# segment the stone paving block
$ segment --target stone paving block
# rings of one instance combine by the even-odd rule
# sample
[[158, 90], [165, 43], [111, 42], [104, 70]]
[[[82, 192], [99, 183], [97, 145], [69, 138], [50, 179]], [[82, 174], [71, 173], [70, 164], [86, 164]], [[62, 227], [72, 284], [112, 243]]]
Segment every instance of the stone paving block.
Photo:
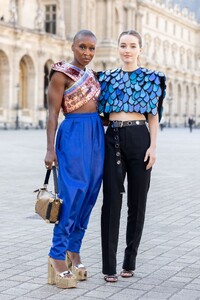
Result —
[[[75, 299], [78, 300], [90, 300], [99, 299], [103, 299], [101, 298], [95, 298], [92, 296], [93, 297], [86, 296], [82, 296]], [[103, 298], [106, 299], [108, 298]], [[65, 300], [64, 298], [63, 300]]]
[[191, 296], [189, 299], [188, 296], [182, 296], [184, 295], [178, 296], [179, 295], [175, 295], [173, 296], [168, 299], [173, 300], [189, 300], [187, 299], [192, 300], [200, 300], [200, 297], [199, 297], [193, 296], [195, 297]]
[[[60, 294], [56, 294], [52, 296], [48, 297], [48, 300], [66, 300], [81, 299], [85, 299], [84, 295], [83, 297], [82, 295], [80, 298], [76, 296], [71, 295], [67, 295], [66, 297], [66, 295], [62, 295], [59, 293]], [[91, 298], [89, 299], [91, 300]]]
[[25, 295], [27, 292], [27, 290], [23, 289], [22, 290], [19, 286], [15, 286], [17, 287], [8, 288], [4, 291], [2, 291], [2, 294], [15, 295], [16, 297], [19, 296]]
[[22, 289], [30, 291], [43, 287], [41, 286], [43, 285], [29, 282], [23, 282], [25, 283], [21, 283], [19, 286], [20, 289]]
[[106, 292], [95, 290], [93, 290], [88, 292], [84, 295], [87, 297], [90, 297], [100, 299], [105, 299], [110, 298], [110, 297], [112, 294], [112, 292], [108, 292], [107, 290]]
[[143, 291], [135, 289], [126, 289], [113, 295], [108, 299], [117, 300], [124, 299], [122, 300], [135, 299], [140, 299], [141, 297], [141, 300], [144, 294], [145, 296], [146, 292], [147, 291]]
[[8, 295], [4, 294], [6, 295], [0, 294], [0, 300], [9, 300], [16, 299], [16, 296], [12, 295]]
[[191, 290], [199, 291], [199, 297], [200, 295], [200, 285], [199, 284], [195, 284], [192, 282], [190, 283], [184, 286], [186, 287], [183, 288]]
[[[151, 292], [149, 292], [144, 295], [145, 299], [158, 299], [156, 300], [160, 299], [158, 300], [165, 299], [169, 299], [169, 298], [171, 295], [171, 293], [167, 293], [163, 291], [161, 292], [149, 291]], [[137, 299], [142, 299], [141, 297]]]
[[128, 287], [130, 288], [137, 289], [135, 290], [149, 291], [153, 289], [154, 287], [154, 285], [153, 284], [149, 285], [151, 284], [146, 284], [134, 283], [136, 284], [132, 284], [132, 285]]
[[30, 298], [43, 299], [49, 299], [47, 298], [53, 295], [53, 293], [51, 292], [42, 292], [39, 289], [37, 290], [32, 291], [28, 292], [27, 291], [26, 289], [26, 294], [24, 294], [26, 297], [32, 299]]
[[180, 300], [178, 299], [183, 300], [181, 299], [190, 300], [199, 300], [200, 298], [200, 293], [199, 291], [191, 290], [181, 289], [183, 290], [179, 291], [176, 295], [174, 295], [170, 298], [168, 299], [173, 300]]

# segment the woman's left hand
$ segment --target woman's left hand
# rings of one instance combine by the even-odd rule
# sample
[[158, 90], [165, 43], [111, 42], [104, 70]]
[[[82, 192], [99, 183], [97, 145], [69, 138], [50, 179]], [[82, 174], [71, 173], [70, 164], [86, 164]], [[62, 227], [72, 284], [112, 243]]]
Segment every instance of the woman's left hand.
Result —
[[147, 166], [146, 165], [146, 170], [150, 169], [154, 164], [156, 160], [156, 149], [152, 147], [149, 147], [146, 152], [144, 160], [145, 163], [148, 159], [149, 160]]

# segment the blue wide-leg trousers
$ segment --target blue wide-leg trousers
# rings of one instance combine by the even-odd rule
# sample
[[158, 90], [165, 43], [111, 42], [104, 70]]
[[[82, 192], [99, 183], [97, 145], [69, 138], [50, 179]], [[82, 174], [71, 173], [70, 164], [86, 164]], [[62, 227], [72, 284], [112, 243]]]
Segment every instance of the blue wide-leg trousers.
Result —
[[60, 219], [59, 223], [54, 226], [52, 245], [50, 251], [49, 256], [55, 259], [65, 260], [66, 250], [73, 252], [79, 253], [84, 235], [86, 230], [91, 212], [97, 198], [100, 188], [102, 180], [104, 156], [104, 129], [100, 118], [97, 113], [82, 113], [80, 114], [70, 114], [66, 115], [65, 119], [61, 124], [58, 130], [56, 141], [56, 151], [58, 162], [58, 182], [59, 196], [63, 201]]

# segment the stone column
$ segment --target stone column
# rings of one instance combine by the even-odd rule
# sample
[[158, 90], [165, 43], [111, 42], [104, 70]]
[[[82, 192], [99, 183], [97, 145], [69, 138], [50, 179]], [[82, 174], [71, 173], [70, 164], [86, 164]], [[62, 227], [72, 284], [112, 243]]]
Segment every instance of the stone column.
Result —
[[112, 38], [112, 25], [113, 27], [112, 20], [113, 13], [112, 8], [112, 0], [107, 0], [106, 3], [106, 40], [111, 40]]
[[10, 0], [10, 6], [9, 10], [10, 16], [10, 23], [13, 23], [11, 24], [16, 25], [18, 20], [18, 14], [16, 2], [15, 0]]
[[134, 29], [132, 30], [137, 30], [136, 27], [137, 27], [136, 24], [136, 4], [134, 3], [130, 3], [125, 6], [125, 7], [127, 10], [127, 28], [125, 29], [129, 30]]
[[143, 13], [138, 10], [136, 14], [136, 17], [135, 28], [141, 35], [142, 33], [142, 23]]

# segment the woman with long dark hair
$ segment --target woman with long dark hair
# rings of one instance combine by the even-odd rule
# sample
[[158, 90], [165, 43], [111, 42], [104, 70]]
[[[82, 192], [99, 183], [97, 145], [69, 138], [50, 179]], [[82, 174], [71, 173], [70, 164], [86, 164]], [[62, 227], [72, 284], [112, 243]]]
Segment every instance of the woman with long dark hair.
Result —
[[151, 170], [156, 158], [156, 143], [159, 120], [161, 115], [163, 99], [165, 95], [165, 75], [161, 72], [149, 70], [139, 66], [139, 57], [142, 47], [142, 40], [140, 34], [135, 31], [131, 30], [120, 33], [118, 44], [118, 48], [120, 57], [122, 61], [122, 67], [112, 70], [108, 70], [104, 72], [99, 72], [99, 80], [101, 87], [101, 95], [99, 101], [99, 112], [108, 117], [108, 128], [106, 132], [104, 172], [103, 181], [103, 201], [101, 221], [102, 248], [103, 268], [104, 279], [108, 282], [116, 282], [118, 279], [116, 267], [117, 263], [116, 259], [122, 201], [122, 195], [125, 191], [124, 186], [125, 175], [127, 174], [127, 201], [128, 209], [126, 239], [126, 245], [122, 270], [120, 275], [125, 278], [133, 276], [136, 266], [136, 258], [142, 234], [145, 216], [146, 201], [150, 183]]

